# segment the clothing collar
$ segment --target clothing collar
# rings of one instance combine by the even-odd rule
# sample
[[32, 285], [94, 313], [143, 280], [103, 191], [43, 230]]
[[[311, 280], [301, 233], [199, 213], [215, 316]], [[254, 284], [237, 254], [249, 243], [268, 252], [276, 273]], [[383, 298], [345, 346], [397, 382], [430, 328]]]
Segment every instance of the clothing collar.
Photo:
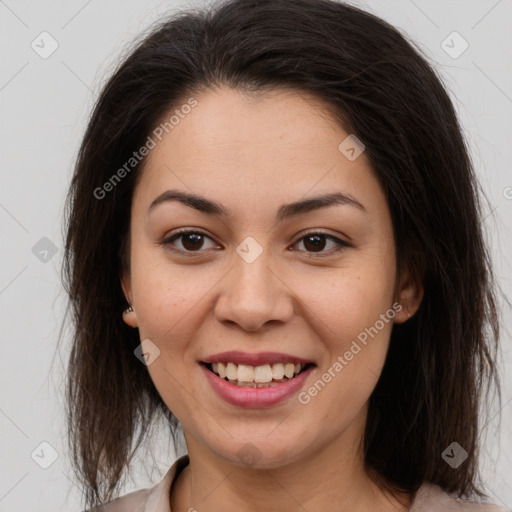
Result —
[[182, 469], [189, 464], [189, 456], [186, 454], [177, 459], [172, 465], [161, 481], [157, 485], [152, 488], [145, 505], [144, 512], [172, 512], [170, 506], [170, 494], [171, 488]]
[[[438, 486], [431, 483], [425, 482], [418, 490], [414, 496], [409, 512], [431, 512], [437, 510], [444, 512], [468, 511], [481, 512], [503, 512], [505, 509], [489, 503], [481, 502], [479, 503], [465, 500], [455, 499]], [[170, 505], [170, 500], [171, 488], [182, 469], [189, 464], [189, 458], [187, 453], [177, 459], [172, 465], [161, 481], [151, 489], [145, 504], [144, 512], [172, 512]]]

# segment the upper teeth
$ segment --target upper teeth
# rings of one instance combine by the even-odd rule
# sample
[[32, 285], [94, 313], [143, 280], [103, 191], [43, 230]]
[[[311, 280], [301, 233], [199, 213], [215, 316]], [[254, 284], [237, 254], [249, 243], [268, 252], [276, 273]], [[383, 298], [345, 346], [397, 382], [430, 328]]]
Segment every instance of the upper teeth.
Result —
[[219, 362], [217, 363], [212, 363], [212, 370], [222, 378], [227, 378], [230, 380], [237, 380], [243, 382], [253, 382], [262, 383], [271, 382], [273, 379], [280, 380], [284, 377], [291, 378], [302, 370], [305, 366], [304, 364], [282, 363], [272, 364], [274, 365], [267, 364], [255, 367], [243, 364], [238, 365], [231, 362], [225, 363]]

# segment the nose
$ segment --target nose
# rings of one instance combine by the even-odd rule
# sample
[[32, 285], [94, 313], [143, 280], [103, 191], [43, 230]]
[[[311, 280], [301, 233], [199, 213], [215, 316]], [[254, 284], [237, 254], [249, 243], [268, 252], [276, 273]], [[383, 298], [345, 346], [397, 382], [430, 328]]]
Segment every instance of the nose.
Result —
[[221, 288], [220, 295], [215, 306], [215, 315], [218, 321], [230, 324], [235, 324], [247, 331], [259, 331], [267, 324], [278, 322], [286, 323], [292, 316], [294, 311], [293, 302], [293, 294], [285, 281], [271, 265], [264, 251], [255, 261], [249, 263], [237, 255], [235, 256], [232, 270], [225, 277], [220, 284]]

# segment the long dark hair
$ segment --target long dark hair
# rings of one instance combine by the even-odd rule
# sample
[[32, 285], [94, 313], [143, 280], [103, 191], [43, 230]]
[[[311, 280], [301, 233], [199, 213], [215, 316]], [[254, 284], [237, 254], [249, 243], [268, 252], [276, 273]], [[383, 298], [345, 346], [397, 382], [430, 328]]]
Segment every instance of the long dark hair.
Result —
[[[365, 152], [387, 196], [395, 233], [398, 273], [409, 267], [424, 285], [424, 297], [418, 313], [407, 322], [393, 327], [387, 361], [370, 401], [364, 440], [365, 463], [369, 474], [381, 485], [395, 491], [414, 492], [426, 480], [460, 496], [483, 495], [478, 469], [480, 403], [489, 397], [490, 382], [500, 388], [496, 370], [499, 330], [494, 278], [483, 229], [480, 190], [452, 103], [437, 74], [420, 51], [387, 22], [354, 7], [328, 0], [229, 0], [201, 10], [184, 11], [157, 25], [127, 56], [104, 87], [96, 103], [80, 149], [66, 205], [66, 241], [63, 273], [74, 329], [66, 392], [70, 451], [74, 468], [83, 486], [87, 507], [112, 500], [135, 452], [147, 436], [154, 418], [165, 418], [174, 442], [177, 422], [160, 397], [145, 367], [133, 354], [140, 341], [137, 330], [124, 325], [121, 312], [128, 306], [120, 284], [121, 270], [129, 265], [127, 243], [133, 190], [145, 160], [127, 170], [126, 163], [145, 142], [163, 117], [197, 93], [222, 84], [253, 94], [284, 87], [311, 93], [327, 102], [346, 131], [354, 134], [367, 146]], [[442, 460], [441, 453], [455, 440], [468, 452], [468, 459], [456, 470]], [[125, 165], [121, 180], [111, 179]]]

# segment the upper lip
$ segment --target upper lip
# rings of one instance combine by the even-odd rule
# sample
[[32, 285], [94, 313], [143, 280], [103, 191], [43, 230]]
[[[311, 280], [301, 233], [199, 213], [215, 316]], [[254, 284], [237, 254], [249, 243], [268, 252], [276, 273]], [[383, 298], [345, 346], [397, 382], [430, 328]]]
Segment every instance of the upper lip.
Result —
[[314, 362], [309, 360], [289, 354], [274, 352], [269, 352], [251, 353], [239, 351], [228, 351], [212, 355], [202, 360], [203, 363], [212, 363], [221, 362], [225, 363], [230, 362], [237, 364], [244, 364], [254, 366], [258, 366], [268, 364], [286, 363], [303, 364], [309, 364]]

